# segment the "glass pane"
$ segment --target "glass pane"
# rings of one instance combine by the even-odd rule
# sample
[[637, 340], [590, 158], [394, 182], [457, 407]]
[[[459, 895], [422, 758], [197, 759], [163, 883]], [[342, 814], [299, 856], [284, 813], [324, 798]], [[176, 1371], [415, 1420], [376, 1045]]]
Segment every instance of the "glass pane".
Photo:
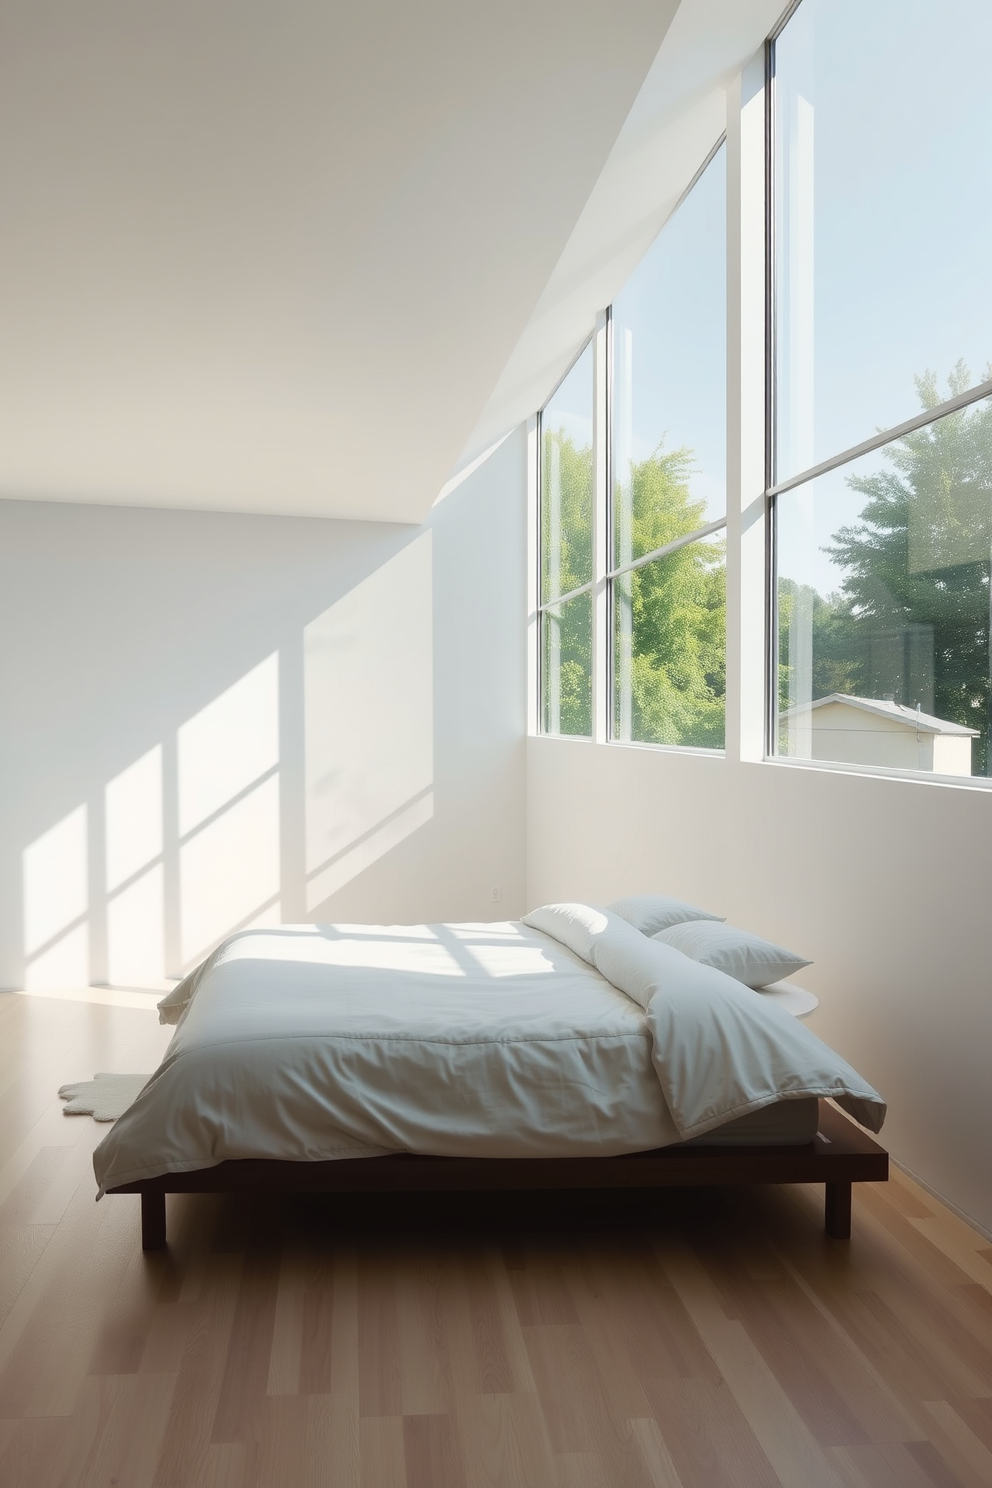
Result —
[[726, 150], [722, 146], [685, 201], [671, 219], [613, 304], [613, 374], [614, 568], [724, 516], [726, 508]]
[[780, 497], [777, 503], [779, 627], [779, 751], [785, 755], [956, 775], [988, 774], [990, 686], [990, 544], [992, 540], [992, 402], [985, 400]]
[[543, 728], [546, 733], [592, 737], [592, 594], [590, 590], [551, 610], [542, 611], [542, 698]]
[[988, 98], [989, 59], [992, 54], [992, 6], [985, 0], [872, 0], [804, 0], [776, 43], [777, 360], [777, 479], [783, 479], [914, 415], [918, 391], [930, 405], [986, 379], [992, 351], [992, 284], [988, 270], [992, 222], [992, 150]]
[[620, 740], [721, 749], [725, 739], [726, 608], [725, 545], [722, 539], [704, 539], [685, 545], [682, 549], [613, 580], [614, 630], [614, 736]]
[[570, 592], [592, 579], [593, 453], [593, 355], [591, 342], [548, 402], [541, 414], [541, 538], [542, 602]]

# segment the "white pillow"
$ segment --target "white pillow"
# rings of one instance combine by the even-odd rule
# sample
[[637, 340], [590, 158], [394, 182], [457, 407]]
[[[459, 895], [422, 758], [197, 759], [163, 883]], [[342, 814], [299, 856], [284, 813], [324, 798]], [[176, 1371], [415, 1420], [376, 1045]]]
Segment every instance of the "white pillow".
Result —
[[687, 903], [665, 895], [652, 894], [632, 896], [618, 900], [607, 906], [608, 911], [619, 916], [647, 936], [653, 936], [676, 925], [692, 921], [718, 921], [723, 919]]
[[522, 917], [522, 923], [545, 933], [563, 944], [588, 963], [593, 964], [593, 948], [595, 941], [608, 927], [611, 917], [606, 911], [581, 903], [563, 903], [542, 906]]
[[809, 960], [740, 929], [710, 920], [679, 924], [652, 937], [671, 946], [696, 961], [719, 970], [752, 988], [760, 988], [792, 974], [810, 964]]

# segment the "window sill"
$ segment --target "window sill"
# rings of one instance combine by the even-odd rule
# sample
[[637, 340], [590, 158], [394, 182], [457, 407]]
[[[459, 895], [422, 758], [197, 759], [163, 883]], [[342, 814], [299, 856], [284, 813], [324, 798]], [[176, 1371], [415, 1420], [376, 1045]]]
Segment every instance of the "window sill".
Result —
[[979, 776], [948, 775], [925, 771], [911, 771], [879, 766], [863, 765], [853, 763], [790, 758], [781, 755], [769, 756], [765, 755], [762, 763], [786, 769], [895, 780], [918, 785], [937, 785], [988, 792], [992, 787], [992, 778]]

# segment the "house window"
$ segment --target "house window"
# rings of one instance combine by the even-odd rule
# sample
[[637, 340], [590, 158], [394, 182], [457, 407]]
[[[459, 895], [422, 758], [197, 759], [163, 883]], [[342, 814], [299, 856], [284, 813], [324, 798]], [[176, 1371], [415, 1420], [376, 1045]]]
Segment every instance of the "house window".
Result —
[[852, 0], [803, 0], [773, 45], [775, 307], [773, 356], [776, 394], [772, 488], [777, 552], [773, 751], [785, 757], [957, 776], [990, 774], [990, 556], [992, 549], [992, 310], [987, 261], [992, 228], [987, 111], [987, 59], [992, 51], [992, 9], [982, 0], [955, 0], [942, 15], [937, 45], [932, 7], [917, 3], [864, 6]]

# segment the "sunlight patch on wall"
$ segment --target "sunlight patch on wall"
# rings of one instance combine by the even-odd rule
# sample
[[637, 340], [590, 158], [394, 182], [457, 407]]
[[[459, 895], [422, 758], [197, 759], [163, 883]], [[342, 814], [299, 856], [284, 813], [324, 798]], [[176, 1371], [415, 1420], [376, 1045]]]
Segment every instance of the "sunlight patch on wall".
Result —
[[306, 627], [304, 638], [307, 911], [311, 911], [433, 816], [433, 723], [432, 564], [431, 533], [423, 534]]
[[80, 985], [89, 981], [88, 874], [87, 811], [83, 804], [30, 844], [23, 853], [25, 988]]
[[224, 936], [251, 923], [279, 923], [280, 917], [279, 708], [278, 655], [273, 654], [243, 677], [180, 728], [178, 736], [178, 786], [180, 850], [180, 941], [184, 969], [195, 963]]
[[278, 685], [278, 656], [274, 652], [189, 720], [178, 730], [179, 790], [179, 833], [184, 837], [208, 817], [225, 807], [232, 799], [279, 764]]
[[107, 978], [112, 986], [157, 986], [165, 977], [162, 749], [157, 745], [107, 784], [105, 795], [107, 921]]
[[186, 842], [181, 849], [181, 895], [180, 906], [183, 964], [187, 968], [227, 934], [261, 920], [262, 911], [268, 911], [263, 923], [279, 924], [280, 917], [279, 894], [280, 887], [279, 782], [274, 776], [265, 781]]
[[162, 864], [158, 864], [147, 871], [120, 893], [109, 900], [107, 908], [107, 980], [111, 986], [155, 987], [165, 979], [164, 910], [164, 877]]

